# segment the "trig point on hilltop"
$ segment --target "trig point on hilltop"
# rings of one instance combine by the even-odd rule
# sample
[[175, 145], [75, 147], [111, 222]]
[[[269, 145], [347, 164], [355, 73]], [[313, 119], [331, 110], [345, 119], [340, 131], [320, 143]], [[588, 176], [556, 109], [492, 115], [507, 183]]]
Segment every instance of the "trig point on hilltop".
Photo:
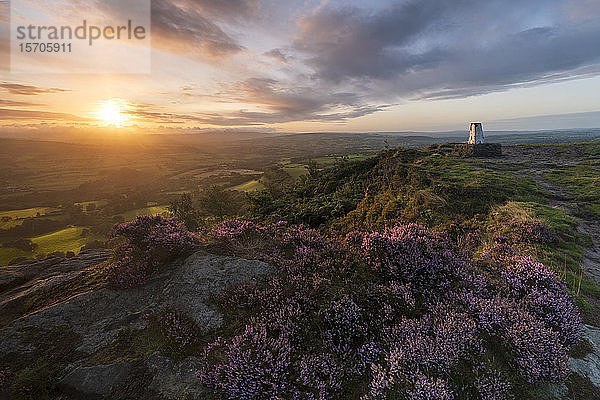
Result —
[[470, 132], [468, 142], [468, 144], [484, 144], [484, 136], [483, 132], [482, 123], [476, 122], [474, 122], [470, 124]]
[[470, 123], [468, 143], [454, 143], [447, 145], [438, 146], [438, 149], [441, 148], [451, 149], [451, 153], [460, 157], [466, 158], [469, 157], [479, 157], [483, 158], [498, 157], [502, 157], [502, 146], [498, 143], [485, 143], [484, 133], [483, 132], [482, 123], [478, 122]]

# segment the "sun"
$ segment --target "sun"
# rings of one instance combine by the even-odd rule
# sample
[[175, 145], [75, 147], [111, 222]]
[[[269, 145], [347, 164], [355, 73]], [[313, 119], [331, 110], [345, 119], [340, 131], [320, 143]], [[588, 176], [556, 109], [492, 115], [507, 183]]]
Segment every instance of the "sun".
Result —
[[127, 101], [117, 98], [114, 98], [98, 102], [99, 110], [93, 113], [98, 120], [102, 121], [105, 126], [124, 127], [132, 124], [133, 117], [130, 113], [132, 106]]

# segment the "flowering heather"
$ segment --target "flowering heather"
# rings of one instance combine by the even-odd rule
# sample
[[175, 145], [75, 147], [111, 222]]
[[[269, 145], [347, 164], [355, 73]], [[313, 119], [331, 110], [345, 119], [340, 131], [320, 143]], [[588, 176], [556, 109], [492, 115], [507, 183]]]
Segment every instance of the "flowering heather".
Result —
[[[437, 232], [431, 232], [416, 224], [399, 225], [386, 230], [382, 233], [374, 232], [364, 235], [361, 245], [361, 253], [374, 270], [391, 279], [395, 279], [402, 283], [410, 283], [415, 291], [424, 292], [432, 290], [444, 292], [449, 289], [452, 284], [466, 278], [471, 268], [470, 263], [463, 257], [449, 243], [445, 235]], [[357, 240], [353, 235], [351, 241]]]
[[408, 398], [411, 400], [451, 400], [455, 398], [454, 393], [449, 388], [447, 382], [439, 378], [431, 378], [424, 375], [419, 375], [414, 382], [414, 388], [408, 391]]
[[206, 349], [206, 359], [214, 357], [226, 360], [214, 369], [200, 372], [199, 377], [202, 382], [221, 391], [229, 399], [249, 400], [258, 399], [284, 399], [289, 390], [292, 379], [290, 372], [292, 364], [290, 345], [286, 339], [279, 337], [272, 338], [268, 336], [266, 326], [259, 324], [255, 326], [247, 326], [245, 332], [232, 338], [228, 343], [222, 343], [219, 339]]
[[539, 383], [556, 382], [566, 378], [568, 370], [568, 357], [564, 347], [560, 343], [558, 336], [556, 333], [544, 327], [543, 324], [532, 318], [526, 318], [512, 325], [507, 331], [507, 338], [510, 344], [516, 365], [522, 377], [531, 383]]
[[261, 226], [249, 221], [227, 220], [210, 229], [205, 230], [200, 234], [205, 244], [212, 250], [263, 259], [278, 264], [282, 262], [294, 260], [295, 264], [306, 262], [316, 256], [318, 251], [332, 247], [330, 243], [316, 231], [302, 226], [291, 226], [287, 222], [282, 221], [266, 226]]
[[487, 368], [487, 367], [483, 365], [475, 370], [477, 376], [475, 380], [475, 386], [482, 400], [512, 400], [514, 397], [511, 391], [511, 385], [499, 371]]
[[553, 270], [536, 261], [530, 257], [523, 257], [519, 256], [510, 258], [507, 262], [507, 266], [502, 273], [511, 297], [520, 301], [523, 308], [535, 315], [547, 326], [558, 334], [562, 343], [569, 345], [576, 345], [580, 339], [581, 329], [581, 318], [573, 300], [567, 291], [565, 283], [557, 279]]
[[[459, 399], [510, 400], [524, 383], [556, 382], [564, 378], [568, 367], [567, 349], [579, 339], [580, 318], [565, 287], [549, 269], [531, 259], [520, 257], [505, 238], [500, 238], [475, 264], [440, 233], [431, 232], [417, 225], [398, 225], [381, 232], [351, 233], [341, 241], [327, 239], [314, 230], [281, 223], [264, 226], [242, 221], [228, 221], [202, 234], [205, 245], [242, 256], [262, 259], [276, 266], [276, 272], [261, 283], [242, 284], [226, 291], [222, 303], [236, 334], [218, 339], [206, 348], [199, 377], [220, 399], [379, 399]], [[493, 368], [486, 366], [495, 359]]]
[[391, 330], [386, 338], [396, 353], [403, 355], [403, 364], [410, 370], [435, 371], [442, 373], [451, 369], [472, 355], [477, 353], [481, 347], [480, 340], [476, 333], [475, 323], [467, 315], [451, 313], [447, 315], [439, 316], [425, 315], [419, 319], [405, 320]]
[[514, 234], [514, 238], [517, 242], [521, 242], [533, 244], [537, 243], [542, 244], [548, 244], [557, 241], [557, 236], [550, 229], [547, 225], [539, 221], [526, 220], [514, 226], [513, 225]]
[[135, 287], [145, 284], [151, 275], [162, 264], [192, 251], [196, 245], [196, 240], [192, 234], [186, 230], [185, 226], [174, 218], [166, 218], [160, 215], [139, 216], [132, 222], [116, 225], [113, 230], [113, 236], [126, 238], [126, 242], [116, 251], [113, 264], [107, 268], [107, 280], [112, 286], [123, 289]]
[[252, 239], [255, 237], [262, 238], [266, 238], [266, 229], [250, 221], [231, 220], [227, 220], [208, 230], [208, 233], [218, 241], [234, 243]]
[[181, 311], [168, 308], [159, 315], [156, 321], [160, 332], [164, 338], [181, 348], [192, 345], [197, 337], [197, 329], [192, 320], [181, 312]]
[[195, 237], [186, 229], [184, 224], [179, 222], [174, 218], [166, 218], [160, 215], [145, 215], [136, 217], [134, 221], [115, 226], [113, 230], [113, 236], [121, 236], [126, 238], [131, 245], [157, 257], [171, 257], [185, 254], [194, 248], [195, 244]]
[[299, 396], [298, 390], [296, 393], [296, 398], [304, 398], [313, 400], [324, 400], [339, 397], [343, 392], [343, 385], [346, 373], [344, 367], [338, 358], [331, 354], [324, 353], [322, 354], [310, 354], [304, 357], [300, 360], [299, 367], [300, 376], [299, 383], [303, 386], [305, 394]]
[[346, 295], [342, 299], [331, 302], [327, 306], [321, 313], [323, 320], [323, 324], [325, 327], [324, 335], [330, 349], [337, 351], [342, 351], [356, 342], [361, 344], [367, 336], [369, 329], [368, 321], [363, 314], [365, 312], [350, 297]]
[[505, 261], [517, 255], [517, 251], [508, 242], [508, 238], [504, 236], [495, 236], [493, 244], [485, 248], [480, 257], [483, 260], [497, 264], [503, 265]]
[[122, 289], [132, 288], [143, 285], [147, 282], [151, 274], [160, 266], [158, 261], [146, 256], [142, 251], [129, 244], [125, 244], [116, 250], [114, 263], [108, 266], [106, 271], [107, 281], [114, 287]]

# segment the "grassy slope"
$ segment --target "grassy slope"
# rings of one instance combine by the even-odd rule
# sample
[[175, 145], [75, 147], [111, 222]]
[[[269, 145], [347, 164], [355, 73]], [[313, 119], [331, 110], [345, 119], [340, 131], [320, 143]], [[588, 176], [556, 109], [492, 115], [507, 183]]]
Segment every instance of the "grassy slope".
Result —
[[[23, 219], [36, 217], [38, 213], [42, 216], [54, 211], [56, 211], [59, 209], [48, 207], [37, 207], [35, 208], [31, 208], [18, 210], [2, 211], [0, 213], [0, 229], [9, 229], [13, 227], [21, 224]], [[3, 218], [9, 218], [11, 219], [3, 223], [2, 221]]]
[[[522, 245], [523, 250], [549, 265], [554, 266], [569, 284], [579, 281], [578, 275], [584, 249], [590, 239], [576, 233], [576, 220], [560, 209], [551, 207], [538, 184], [525, 174], [526, 163], [458, 158], [440, 153], [436, 150], [419, 152], [399, 149], [389, 151], [372, 159], [340, 162], [314, 176], [298, 180], [295, 186], [277, 200], [263, 194], [256, 194], [252, 210], [259, 219], [268, 219], [270, 215], [277, 214], [283, 219], [296, 223], [304, 223], [330, 231], [335, 234], [344, 234], [355, 229], [379, 229], [396, 221], [415, 222], [437, 230], [446, 230], [452, 239], [461, 243], [469, 233], [483, 234], [484, 240], [479, 246], [489, 244], [497, 233], [514, 229], [513, 223], [519, 221], [505, 221], [502, 226], [495, 226], [496, 231], [487, 229], [498, 223], [493, 215], [500, 207], [509, 208], [508, 213], [521, 215], [521, 220], [540, 220], [557, 233], [559, 240], [549, 244]], [[600, 290], [592, 281], [584, 279], [581, 284], [583, 293], [600, 298]], [[580, 160], [587, 156], [576, 147], [565, 147], [564, 152], [574, 152], [571, 159]]]
[[10, 248], [0, 248], [0, 265], [6, 265], [12, 260], [18, 257], [34, 257], [39, 255], [43, 255], [55, 252], [65, 252], [72, 251], [77, 254], [83, 246], [89, 242], [95, 240], [104, 240], [104, 237], [97, 235], [89, 235], [82, 238], [82, 232], [87, 228], [81, 227], [71, 227], [56, 232], [31, 238], [31, 241], [38, 246], [34, 252], [26, 252], [18, 249]]
[[233, 187], [230, 189], [242, 192], [251, 192], [264, 189], [264, 186], [257, 180], [253, 180]]
[[552, 170], [544, 173], [544, 177], [551, 182], [564, 188], [570, 193], [575, 196], [579, 203], [600, 217], [600, 161], [585, 161], [574, 165], [558, 166]]
[[167, 212], [167, 206], [150, 206], [152, 207], [147, 207], [131, 210], [121, 214], [120, 215], [124, 217], [125, 221], [130, 221], [141, 215], [150, 215], [161, 214]]

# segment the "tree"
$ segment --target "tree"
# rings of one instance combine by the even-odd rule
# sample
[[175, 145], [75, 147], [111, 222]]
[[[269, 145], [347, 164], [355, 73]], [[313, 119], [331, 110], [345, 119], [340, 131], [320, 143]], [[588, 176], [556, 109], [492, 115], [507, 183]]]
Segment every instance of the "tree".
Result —
[[184, 223], [187, 229], [193, 232], [197, 230], [199, 226], [199, 220], [200, 216], [199, 211], [195, 205], [194, 196], [189, 193], [185, 193], [173, 201], [168, 207], [169, 211], [180, 221]]
[[267, 192], [275, 199], [281, 197], [286, 187], [291, 186], [294, 182], [293, 178], [286, 172], [282, 168], [278, 167], [271, 167], [266, 169], [260, 181], [261, 181]]

